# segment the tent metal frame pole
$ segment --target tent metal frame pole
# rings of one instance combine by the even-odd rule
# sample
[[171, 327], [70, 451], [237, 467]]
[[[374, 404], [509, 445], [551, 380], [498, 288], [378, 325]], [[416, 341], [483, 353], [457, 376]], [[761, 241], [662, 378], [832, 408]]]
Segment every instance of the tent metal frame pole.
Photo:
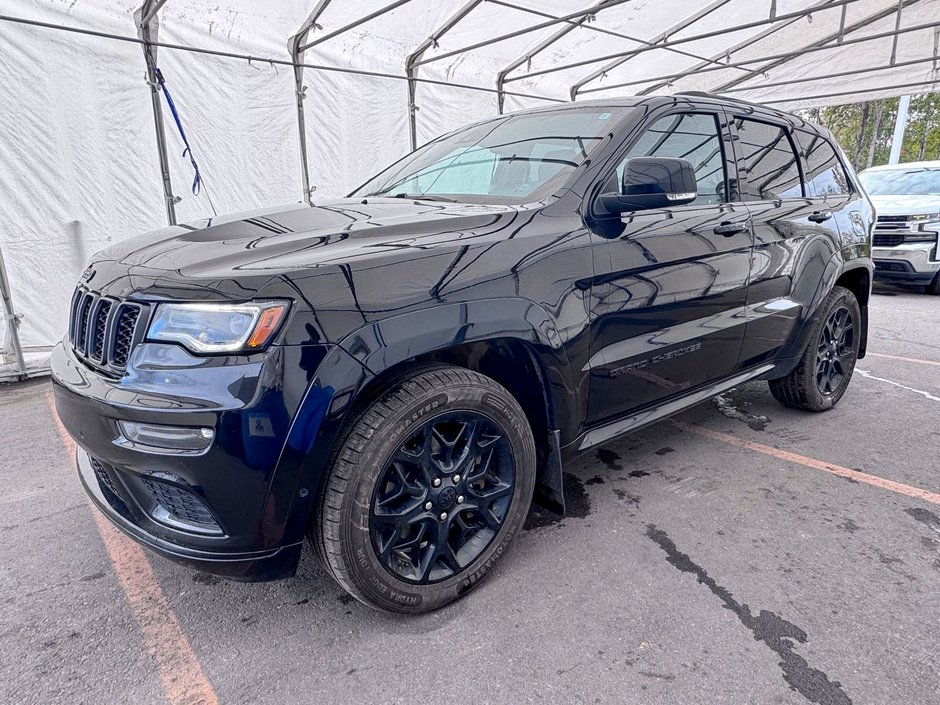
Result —
[[405, 58], [405, 70], [408, 83], [408, 112], [410, 145], [412, 152], [417, 148], [417, 110], [416, 97], [418, 65], [427, 50], [432, 47], [437, 47], [441, 38], [452, 29], [485, 0], [470, 0], [427, 38], [411, 53]]
[[149, 8], [143, 13], [139, 24], [142, 26], [148, 25], [150, 22], [157, 14], [167, 2], [168, 0], [149, 0], [143, 4], [146, 8], [149, 4]]
[[[507, 83], [524, 79], [620, 58], [632, 56], [650, 51], [661, 50], [692, 42], [700, 41], [733, 32], [754, 28], [788, 20], [799, 19], [815, 12], [837, 8], [845, 5], [857, 3], [862, 0], [832, 0], [823, 4], [802, 10], [778, 15], [774, 20], [764, 19], [727, 27], [695, 35], [689, 35], [670, 42], [664, 42], [654, 46], [641, 47], [623, 52], [618, 52], [555, 66], [550, 68], [523, 74], [507, 79]], [[467, 50], [478, 48], [478, 44], [464, 49]], [[486, 43], [501, 40], [497, 38]], [[444, 58], [445, 54], [433, 60]]]
[[150, 88], [152, 113], [154, 122], [166, 214], [168, 225], [173, 226], [177, 224], [175, 205], [180, 199], [173, 194], [167, 143], [159, 84], [148, 56], [152, 56], [155, 63], [157, 44], [154, 40], [159, 28], [158, 13], [167, 0], [145, 0], [135, 15], [138, 22], [138, 36], [142, 43], [147, 73], [147, 82]]
[[507, 76], [513, 71], [563, 38], [578, 27], [582, 27], [593, 15], [586, 14], [566, 22], [564, 26], [548, 37], [542, 40], [520, 57], [509, 64], [497, 74], [496, 83], [498, 93], [497, 102], [498, 114], [503, 114], [505, 99], [504, 87]]
[[300, 53], [304, 52], [310, 48], [360, 26], [374, 19], [412, 1], [413, 0], [396, 0], [396, 1], [327, 34], [313, 41], [300, 46]]
[[21, 380], [27, 379], [27, 369], [20, 342], [18, 329], [21, 316], [15, 313], [10, 285], [5, 266], [2, 250], [0, 248], [0, 303], [2, 307], [10, 344], [16, 361], [17, 368], [16, 379]]
[[[571, 25], [575, 28], [580, 28], [592, 32], [611, 36], [645, 45], [651, 45], [655, 42], [634, 36], [592, 25], [590, 23], [600, 11], [598, 13], [585, 15], [584, 19], [579, 21], [573, 20], [567, 20], [565, 24]], [[558, 17], [547, 12], [522, 6], [506, 0], [487, 0], [492, 4], [549, 19], [558, 19]], [[716, 61], [694, 53], [671, 47], [665, 47], [666, 51], [702, 61], [717, 63]], [[731, 0], [724, 0], [722, 4], [729, 2]]]
[[817, 75], [810, 78], [803, 77], [796, 79], [791, 79], [762, 83], [758, 85], [739, 87], [723, 90], [721, 94], [726, 94], [758, 90], [786, 85], [794, 85], [849, 76], [860, 75], [921, 64], [938, 61], [938, 56], [932, 56], [900, 62], [892, 66], [869, 67], [858, 69], [853, 69], [829, 74]]
[[[648, 41], [651, 46], [667, 40], [669, 36], [681, 31], [732, 0], [715, 0], [704, 8], [670, 27]], [[629, 61], [633, 55], [615, 59], [574, 84], [568, 89], [572, 101], [576, 100], [578, 94], [583, 86], [602, 76], [611, 70]], [[701, 57], [696, 57], [705, 62], [712, 61]]]
[[[929, 92], [940, 90], [940, 77], [936, 78], [915, 82], [898, 84], [894, 84], [890, 86], [879, 87], [871, 90], [868, 92], [878, 92], [891, 91], [915, 88], [926, 88], [931, 89]], [[857, 95], [866, 91], [852, 90], [805, 96], [797, 98], [788, 98], [776, 101], [772, 100], [764, 101], [768, 104], [777, 105], [837, 97]], [[916, 94], [918, 91], [911, 91], [910, 94]]]
[[[629, 2], [633, 0], [608, 0], [607, 2], [596, 4], [576, 12], [549, 20], [485, 40], [469, 46], [464, 47], [418, 62], [418, 66], [442, 60], [510, 39], [566, 22], [586, 14], [594, 14], [600, 10]], [[844, 1], [855, 2], [860, 0], [842, 0]]]
[[[856, 31], [893, 14], [896, 10], [892, 8], [887, 8], [862, 19], [848, 26], [841, 24], [839, 30], [824, 37], [803, 48], [801, 53], [806, 53], [828, 49], [833, 49], [844, 46], [859, 43], [872, 37], [853, 38], [846, 39], [845, 35]], [[748, 79], [736, 78], [717, 87], [715, 91], [720, 92], [740, 84]], [[896, 47], [898, 36], [902, 31], [898, 22], [893, 31], [880, 34], [882, 38], [891, 36]], [[760, 68], [763, 73], [772, 70], [786, 63], [790, 59], [781, 59]], [[908, 5], [914, 4], [920, 0], [899, 0], [899, 2]], [[891, 64], [895, 63], [892, 58]]]
[[[739, 64], [749, 64], [767, 61], [781, 60], [781, 64], [799, 56], [806, 54], [835, 49], [843, 46], [892, 37], [895, 32], [891, 31], [845, 40], [842, 45], [808, 46], [789, 52], [743, 60], [734, 64], [730, 64], [720, 68], [727, 68], [734, 67]], [[691, 71], [683, 71], [678, 73], [646, 78], [584, 90], [584, 94], [643, 84], [653, 81], [665, 81], [661, 84], [642, 90], [640, 94], [645, 94], [662, 86], [674, 80], [683, 78], [690, 75]], [[935, 27], [935, 23], [930, 23], [899, 29], [900, 34], [925, 30]], [[714, 67], [703, 67], [695, 70], [695, 73], [703, 73], [721, 69]], [[730, 83], [714, 89], [710, 92], [721, 92], [732, 85]], [[881, 70], [891, 66], [876, 66], [868, 70]], [[810, 76], [805, 78], [803, 82], [814, 82], [815, 77]], [[759, 85], [752, 88], [760, 88]], [[738, 80], [735, 84], [742, 82]]]
[[313, 188], [311, 184], [308, 157], [305, 110], [306, 88], [304, 84], [304, 68], [300, 60], [303, 50], [301, 46], [311, 31], [318, 28], [317, 20], [332, 0], [319, 0], [314, 9], [305, 21], [298, 32], [288, 40], [288, 47], [291, 57], [294, 76], [295, 100], [299, 141], [298, 145], [300, 158], [303, 200], [308, 205], [313, 206], [312, 194]]

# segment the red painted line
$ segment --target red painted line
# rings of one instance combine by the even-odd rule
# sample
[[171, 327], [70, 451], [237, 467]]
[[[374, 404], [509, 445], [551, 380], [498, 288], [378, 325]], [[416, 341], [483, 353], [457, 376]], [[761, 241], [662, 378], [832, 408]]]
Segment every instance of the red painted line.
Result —
[[[147, 651], [156, 664], [167, 699], [174, 705], [219, 705], [219, 700], [176, 616], [169, 604], [142, 548], [115, 528], [92, 506], [92, 513], [119, 582], [143, 635]], [[47, 401], [58, 432], [74, 463], [76, 447], [56, 413], [52, 392], [46, 392]]]
[[872, 352], [868, 352], [865, 357], [876, 357], [914, 363], [936, 366], [940, 366], [940, 361], [930, 360], [885, 354]]
[[673, 424], [681, 429], [707, 438], [754, 451], [792, 463], [801, 465], [883, 489], [935, 504], [940, 505], [940, 494], [873, 475], [758, 443], [725, 433], [674, 420]]

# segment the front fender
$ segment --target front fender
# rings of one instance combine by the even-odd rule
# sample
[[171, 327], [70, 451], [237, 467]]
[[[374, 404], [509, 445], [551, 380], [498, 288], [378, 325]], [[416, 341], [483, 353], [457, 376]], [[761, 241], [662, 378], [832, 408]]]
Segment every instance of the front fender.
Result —
[[580, 424], [579, 411], [582, 407], [581, 390], [553, 318], [539, 304], [520, 298], [499, 298], [440, 305], [378, 321], [355, 331], [340, 342], [340, 346], [374, 374], [379, 374], [407, 360], [464, 344], [501, 339], [514, 339], [527, 343], [536, 356], [548, 388], [548, 417], [551, 427], [563, 430], [563, 436]]

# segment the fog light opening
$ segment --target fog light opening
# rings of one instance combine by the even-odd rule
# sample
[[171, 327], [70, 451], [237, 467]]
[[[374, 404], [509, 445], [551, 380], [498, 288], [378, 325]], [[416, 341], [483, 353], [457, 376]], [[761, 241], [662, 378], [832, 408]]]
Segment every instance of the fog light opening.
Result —
[[206, 427], [181, 427], [160, 425], [120, 420], [118, 426], [121, 436], [114, 440], [115, 444], [136, 449], [140, 451], [161, 454], [201, 454], [208, 450], [214, 439], [214, 429]]

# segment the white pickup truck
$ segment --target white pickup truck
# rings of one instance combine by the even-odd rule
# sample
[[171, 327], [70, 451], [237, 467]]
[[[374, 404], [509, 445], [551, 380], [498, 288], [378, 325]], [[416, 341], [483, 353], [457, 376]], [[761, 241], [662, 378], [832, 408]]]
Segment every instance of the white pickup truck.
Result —
[[872, 256], [875, 266], [875, 280], [926, 286], [928, 293], [940, 295], [940, 249], [937, 244], [940, 233], [940, 161], [925, 161], [872, 167], [860, 173], [859, 177], [875, 208], [877, 216], [874, 232]]

